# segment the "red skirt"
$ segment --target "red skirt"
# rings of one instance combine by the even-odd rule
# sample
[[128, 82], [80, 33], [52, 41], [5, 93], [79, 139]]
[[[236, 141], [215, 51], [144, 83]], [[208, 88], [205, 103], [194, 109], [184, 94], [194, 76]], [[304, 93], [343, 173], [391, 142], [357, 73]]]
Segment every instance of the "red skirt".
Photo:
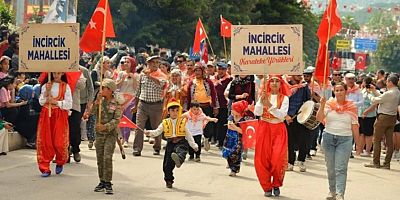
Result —
[[274, 124], [260, 120], [259, 125], [256, 136], [257, 137], [256, 142], [254, 163], [256, 171], [257, 176], [260, 184], [265, 192], [270, 190], [275, 187], [282, 187], [286, 168], [287, 167], [288, 151], [287, 130], [285, 124], [283, 123]]
[[69, 133], [68, 116], [68, 111], [61, 109], [57, 107], [53, 107], [51, 111], [51, 117], [49, 117], [49, 113], [48, 109], [45, 105], [41, 111], [38, 124], [37, 137], [37, 158], [39, 169], [42, 173], [45, 172], [51, 172], [50, 167], [50, 163], [55, 156], [57, 165], [63, 166], [67, 162], [68, 158]]

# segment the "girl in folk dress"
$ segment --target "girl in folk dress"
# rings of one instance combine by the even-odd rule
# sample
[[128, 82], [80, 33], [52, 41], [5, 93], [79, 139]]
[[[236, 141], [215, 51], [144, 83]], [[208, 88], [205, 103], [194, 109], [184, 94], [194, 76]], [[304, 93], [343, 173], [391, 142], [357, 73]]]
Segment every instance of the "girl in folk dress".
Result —
[[228, 119], [228, 129], [222, 152], [222, 156], [227, 159], [228, 165], [231, 172], [228, 176], [236, 176], [237, 173], [239, 173], [242, 159], [243, 146], [242, 143], [242, 130], [240, 127], [239, 123], [248, 120], [254, 119], [254, 114], [248, 109], [249, 105], [246, 100], [242, 100], [232, 104], [232, 115]]
[[283, 184], [284, 177], [287, 164], [287, 153], [288, 149], [287, 130], [284, 122], [289, 106], [289, 100], [290, 90], [288, 84], [283, 80], [281, 76], [275, 75], [269, 77], [268, 81], [263, 82], [260, 89], [260, 97], [255, 107], [255, 116], [261, 116], [259, 125], [256, 136], [256, 141], [254, 163], [258, 179], [265, 193], [264, 195], [268, 197], [272, 196], [272, 191], [275, 196], [280, 196], [280, 188]]
[[65, 74], [60, 72], [55, 73], [51, 73], [51, 81], [42, 86], [39, 103], [43, 106], [39, 118], [37, 136], [37, 158], [39, 169], [42, 173], [42, 177], [47, 177], [51, 175], [50, 165], [50, 161], [52, 161], [55, 155], [56, 163], [56, 174], [60, 174], [63, 170], [63, 166], [68, 160], [69, 131], [68, 116], [68, 112], [72, 107], [72, 97], [71, 90], [67, 82]]

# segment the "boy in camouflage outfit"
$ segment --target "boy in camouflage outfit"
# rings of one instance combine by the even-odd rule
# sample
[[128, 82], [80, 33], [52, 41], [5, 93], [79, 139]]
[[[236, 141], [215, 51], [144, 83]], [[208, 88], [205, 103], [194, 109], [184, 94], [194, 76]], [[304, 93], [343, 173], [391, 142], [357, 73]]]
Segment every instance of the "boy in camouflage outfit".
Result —
[[106, 194], [113, 194], [112, 184], [111, 183], [113, 170], [112, 165], [112, 158], [116, 144], [117, 139], [119, 134], [119, 130], [118, 125], [120, 120], [122, 116], [122, 110], [123, 98], [122, 98], [114, 92], [117, 89], [116, 84], [113, 80], [109, 79], [104, 79], [102, 83], [103, 88], [101, 92], [99, 92], [98, 97], [93, 107], [91, 113], [95, 115], [98, 120], [99, 118], [99, 108], [100, 98], [102, 98], [101, 105], [101, 122], [96, 123], [96, 142], [95, 144], [97, 161], [98, 171], [100, 182], [94, 189], [95, 192], [104, 192], [104, 190]]

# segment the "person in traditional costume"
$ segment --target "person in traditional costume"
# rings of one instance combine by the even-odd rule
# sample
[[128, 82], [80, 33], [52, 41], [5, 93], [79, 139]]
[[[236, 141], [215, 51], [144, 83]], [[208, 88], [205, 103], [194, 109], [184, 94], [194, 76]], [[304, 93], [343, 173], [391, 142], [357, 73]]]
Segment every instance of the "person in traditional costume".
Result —
[[254, 162], [256, 173], [260, 184], [264, 191], [264, 195], [268, 197], [272, 196], [272, 191], [275, 196], [280, 196], [280, 188], [283, 184], [284, 177], [287, 164], [288, 143], [287, 130], [284, 121], [288, 111], [290, 90], [288, 84], [278, 75], [271, 75], [268, 80], [264, 79], [260, 88], [260, 97], [255, 107], [254, 112], [256, 116], [260, 116], [259, 126], [257, 130]]
[[242, 129], [238, 123], [248, 120], [254, 119], [254, 114], [249, 110], [249, 106], [248, 101], [242, 100], [232, 104], [231, 114], [228, 118], [228, 125], [227, 123], [228, 128], [225, 139], [222, 151], [222, 156], [227, 160], [229, 169], [231, 170], [229, 176], [235, 177], [240, 171], [240, 167], [242, 159], [243, 148], [242, 141]]
[[189, 111], [186, 112], [181, 116], [187, 119], [187, 123], [186, 126], [189, 131], [192, 135], [194, 139], [194, 140], [198, 146], [198, 151], [194, 152], [196, 151], [191, 147], [189, 149], [189, 161], [191, 161], [200, 162], [201, 146], [201, 142], [203, 134], [204, 129], [207, 123], [211, 121], [214, 122], [218, 122], [218, 118], [212, 118], [205, 115], [200, 107], [200, 104], [194, 102], [194, 103], [191, 104]]
[[198, 146], [195, 142], [191, 134], [186, 126], [186, 118], [181, 117], [179, 114], [182, 108], [180, 104], [176, 101], [171, 101], [167, 106], [169, 118], [163, 120], [160, 124], [156, 130], [145, 130], [143, 133], [152, 137], [157, 137], [164, 132], [164, 136], [167, 140], [167, 145], [165, 151], [163, 163], [164, 180], [165, 180], [167, 188], [172, 188], [174, 181], [173, 170], [175, 167], [180, 168], [184, 161], [188, 152], [189, 146], [193, 148], [195, 152], [198, 151]]
[[67, 161], [69, 156], [68, 152], [69, 138], [69, 134], [68, 113], [72, 106], [72, 95], [70, 86], [67, 84], [67, 80], [65, 74], [61, 72], [54, 73], [51, 73], [51, 81], [43, 85], [39, 99], [39, 103], [43, 106], [39, 118], [37, 134], [37, 159], [39, 167], [43, 177], [47, 177], [51, 175], [50, 164], [55, 155], [56, 165], [56, 174], [60, 174], [63, 170], [63, 166]]

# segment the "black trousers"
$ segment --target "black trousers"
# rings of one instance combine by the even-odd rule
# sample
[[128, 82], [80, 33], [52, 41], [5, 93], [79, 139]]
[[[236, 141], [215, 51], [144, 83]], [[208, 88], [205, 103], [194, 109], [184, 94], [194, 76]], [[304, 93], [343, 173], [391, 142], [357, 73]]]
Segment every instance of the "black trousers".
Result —
[[201, 151], [201, 141], [202, 135], [195, 135], [197, 136], [193, 136], [195, 142], [198, 146], [198, 150], [196, 153], [193, 148], [189, 146], [189, 153], [190, 157], [194, 157], [192, 156], [196, 155], [196, 157], [200, 157]]
[[80, 150], [79, 146], [81, 142], [81, 133], [80, 124], [82, 116], [81, 113], [75, 110], [70, 110], [72, 111], [71, 114], [68, 119], [69, 127], [69, 137], [71, 149], [72, 153], [76, 153], [80, 152]]
[[4, 119], [6, 121], [10, 123], [15, 124], [16, 122], [16, 121], [18, 114], [18, 108], [8, 108], [4, 107], [0, 109], [1, 115]]
[[[214, 127], [215, 123], [213, 122], [209, 122], [204, 129], [204, 137], [209, 140], [213, 137], [215, 137], [214, 134]], [[208, 107], [201, 107], [203, 111], [206, 116], [213, 117], [213, 108], [210, 106], [206, 106]]]
[[175, 143], [174, 143], [170, 141], [167, 142], [167, 146], [166, 146], [164, 158], [163, 163], [164, 180], [167, 181], [172, 181], [173, 183], [174, 178], [173, 174], [173, 170], [175, 167], [175, 163], [172, 159], [170, 154], [175, 153], [179, 156], [181, 163], [183, 163], [186, 157], [189, 147], [187, 140], [183, 139]]
[[320, 130], [320, 126], [319, 125], [316, 129], [312, 130], [306, 129], [309, 134], [309, 140], [308, 149], [309, 147], [308, 154], [310, 150], [317, 150], [317, 143], [319, 135]]
[[297, 146], [299, 152], [297, 160], [303, 162], [304, 162], [307, 154], [309, 150], [308, 143], [309, 145], [309, 134], [306, 129], [307, 128], [303, 125], [298, 123], [297, 119], [295, 118], [292, 123], [288, 125], [286, 124], [287, 129], [288, 133], [288, 163], [294, 165], [294, 163], [296, 159], [296, 154], [295, 150]]
[[223, 146], [223, 145], [227, 131], [227, 127], [226, 125], [228, 121], [228, 108], [219, 108], [219, 112], [216, 118], [218, 119], [218, 123], [217, 121], [215, 128], [216, 126], [215, 132], [216, 130], [218, 142], [219, 146]]

